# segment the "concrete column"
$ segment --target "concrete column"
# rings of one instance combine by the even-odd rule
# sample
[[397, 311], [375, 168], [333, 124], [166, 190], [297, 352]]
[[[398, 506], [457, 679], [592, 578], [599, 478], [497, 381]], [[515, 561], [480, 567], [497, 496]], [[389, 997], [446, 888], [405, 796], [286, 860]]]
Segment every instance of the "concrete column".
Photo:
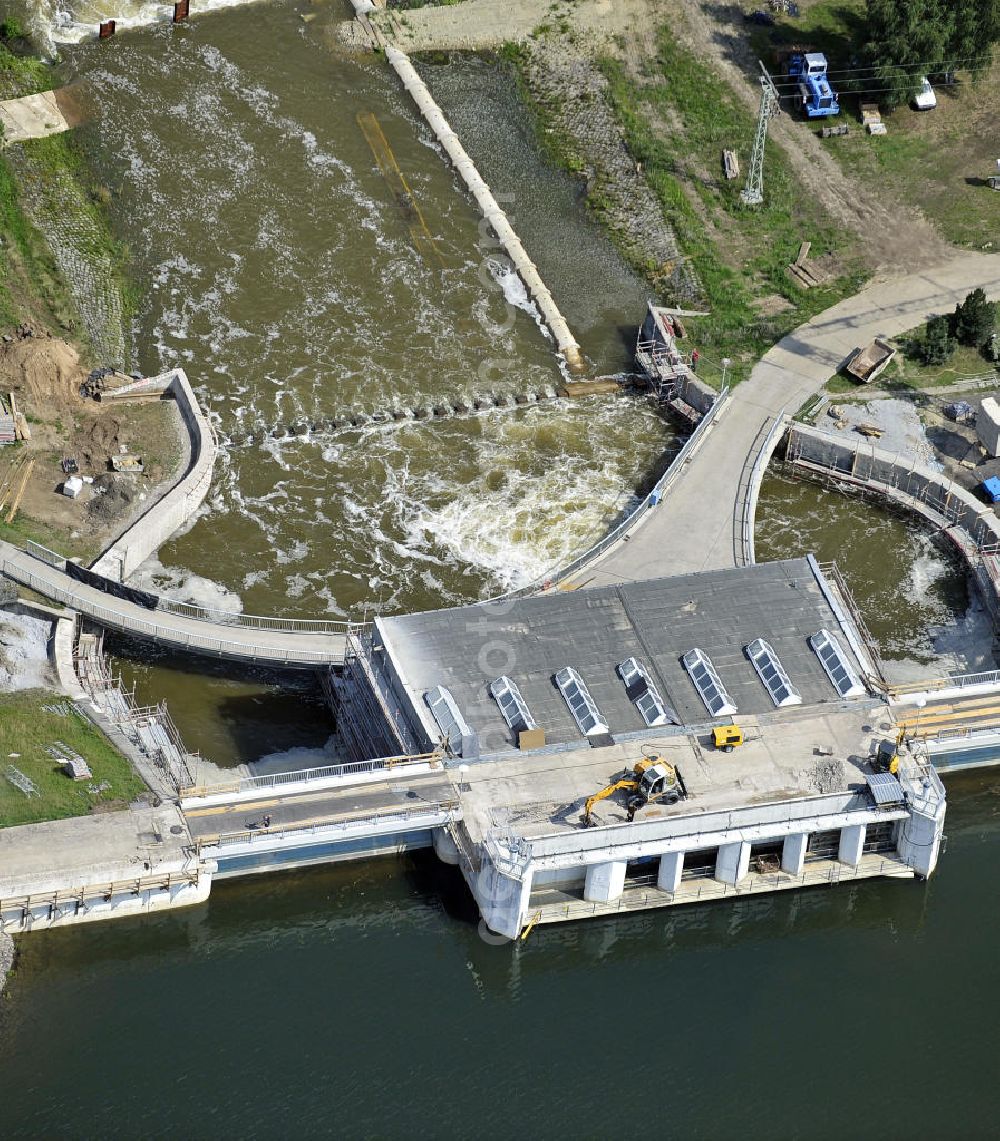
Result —
[[781, 861], [781, 871], [797, 876], [803, 873], [805, 853], [807, 849], [809, 833], [787, 835], [783, 845]]
[[611, 861], [606, 863], [591, 865], [587, 868], [584, 896], [585, 900], [595, 902], [611, 902], [619, 898], [623, 892], [627, 861]]
[[751, 848], [750, 842], [736, 842], [720, 846], [718, 853], [715, 871], [715, 879], [723, 883], [736, 884], [745, 877], [748, 871]]
[[663, 854], [660, 860], [657, 883], [658, 888], [671, 893], [676, 891], [681, 881], [684, 856], [684, 852], [672, 852]]
[[838, 861], [855, 867], [860, 861], [866, 833], [866, 824], [846, 826], [841, 830], [838, 854]]

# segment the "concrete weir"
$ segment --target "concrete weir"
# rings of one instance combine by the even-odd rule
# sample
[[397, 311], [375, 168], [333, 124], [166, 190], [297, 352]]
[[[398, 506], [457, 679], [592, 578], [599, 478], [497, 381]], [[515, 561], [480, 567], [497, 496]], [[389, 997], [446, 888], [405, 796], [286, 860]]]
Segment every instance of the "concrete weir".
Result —
[[581, 370], [584, 366], [580, 349], [565, 320], [503, 211], [405, 53], [388, 44], [385, 49], [386, 58], [400, 79], [476, 201], [484, 217], [493, 229], [539, 309], [559, 348], [571, 368]]

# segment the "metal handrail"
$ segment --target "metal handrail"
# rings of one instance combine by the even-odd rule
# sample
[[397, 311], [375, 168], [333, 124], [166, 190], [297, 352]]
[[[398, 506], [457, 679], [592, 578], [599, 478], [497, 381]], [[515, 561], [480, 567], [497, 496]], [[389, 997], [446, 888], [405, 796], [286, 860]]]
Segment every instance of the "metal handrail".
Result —
[[0, 565], [4, 574], [50, 598], [55, 599], [82, 611], [92, 618], [118, 629], [204, 652], [230, 653], [240, 658], [286, 664], [309, 664], [326, 665], [342, 660], [343, 649], [336, 653], [298, 648], [291, 650], [286, 646], [270, 648], [254, 643], [218, 638], [199, 638], [170, 627], [126, 615], [88, 600], [84, 601], [75, 594], [5, 560]]
[[270, 629], [294, 633], [323, 633], [344, 634], [354, 626], [349, 620], [301, 619], [253, 615], [238, 612], [219, 610], [173, 599], [159, 595], [156, 610], [215, 624], [257, 629]]
[[316, 767], [279, 773], [246, 777], [239, 780], [206, 786], [192, 786], [179, 790], [179, 796], [183, 799], [202, 797], [209, 795], [242, 792], [257, 789], [268, 789], [296, 783], [304, 783], [350, 775], [404, 769], [409, 765], [431, 764], [442, 759], [439, 753], [384, 758]]

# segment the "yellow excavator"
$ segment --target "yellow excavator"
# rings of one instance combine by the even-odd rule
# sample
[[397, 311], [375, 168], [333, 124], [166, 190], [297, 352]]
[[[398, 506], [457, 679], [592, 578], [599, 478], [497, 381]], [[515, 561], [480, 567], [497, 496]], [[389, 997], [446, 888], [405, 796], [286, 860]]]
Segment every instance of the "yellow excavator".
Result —
[[631, 769], [625, 769], [620, 777], [586, 800], [582, 820], [585, 827], [593, 823], [592, 814], [594, 805], [620, 791], [630, 792], [626, 804], [630, 823], [641, 808], [654, 801], [672, 805], [688, 795], [679, 770], [662, 756], [650, 753], [645, 755]]

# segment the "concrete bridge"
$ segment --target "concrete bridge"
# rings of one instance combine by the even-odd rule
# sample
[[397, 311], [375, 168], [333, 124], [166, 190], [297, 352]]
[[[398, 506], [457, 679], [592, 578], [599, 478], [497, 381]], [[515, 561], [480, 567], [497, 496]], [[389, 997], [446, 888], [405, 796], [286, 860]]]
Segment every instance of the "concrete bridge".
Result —
[[63, 565], [54, 564], [9, 544], [0, 541], [0, 573], [54, 601], [60, 602], [103, 626], [171, 648], [231, 660], [294, 668], [320, 668], [343, 661], [347, 622], [300, 621], [215, 612], [161, 598], [154, 610], [73, 579]]

